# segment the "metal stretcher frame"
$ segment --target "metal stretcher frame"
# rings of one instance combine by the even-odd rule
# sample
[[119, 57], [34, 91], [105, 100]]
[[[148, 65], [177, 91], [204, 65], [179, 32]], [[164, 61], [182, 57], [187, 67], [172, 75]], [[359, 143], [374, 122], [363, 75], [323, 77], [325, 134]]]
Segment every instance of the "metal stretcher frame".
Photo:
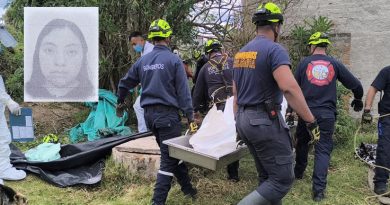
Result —
[[236, 150], [221, 157], [217, 157], [198, 152], [193, 149], [189, 143], [190, 135], [187, 135], [163, 141], [164, 144], [168, 145], [169, 153], [170, 157], [171, 157], [185, 161], [189, 163], [197, 165], [214, 171], [224, 167], [229, 164], [238, 160], [242, 158], [249, 153], [249, 152], [246, 146], [239, 146]]

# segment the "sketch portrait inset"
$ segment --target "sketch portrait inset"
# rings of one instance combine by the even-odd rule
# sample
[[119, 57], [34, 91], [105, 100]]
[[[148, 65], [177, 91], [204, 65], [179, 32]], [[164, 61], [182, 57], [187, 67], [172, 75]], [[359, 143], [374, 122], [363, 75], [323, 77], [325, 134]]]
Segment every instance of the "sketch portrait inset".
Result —
[[97, 76], [92, 76], [93, 72], [97, 73], [97, 67], [91, 70], [88, 57], [90, 50], [84, 34], [78, 25], [73, 21], [61, 18], [54, 18], [47, 22], [43, 27], [38, 34], [32, 56], [32, 64], [30, 78], [26, 78], [26, 70], [28, 67], [25, 59], [25, 101], [56, 101], [63, 102], [67, 101], [71, 102], [92, 101], [97, 101]]

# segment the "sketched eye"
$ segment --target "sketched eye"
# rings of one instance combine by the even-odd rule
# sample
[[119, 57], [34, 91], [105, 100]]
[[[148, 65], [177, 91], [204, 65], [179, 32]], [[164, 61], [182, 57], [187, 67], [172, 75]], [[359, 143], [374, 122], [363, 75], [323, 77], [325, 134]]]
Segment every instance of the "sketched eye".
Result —
[[77, 55], [78, 55], [78, 50], [72, 49], [70, 51], [69, 49], [66, 53], [68, 56], [73, 57]]
[[48, 55], [51, 55], [55, 53], [55, 50], [53, 48], [47, 47], [43, 49], [43, 52]]

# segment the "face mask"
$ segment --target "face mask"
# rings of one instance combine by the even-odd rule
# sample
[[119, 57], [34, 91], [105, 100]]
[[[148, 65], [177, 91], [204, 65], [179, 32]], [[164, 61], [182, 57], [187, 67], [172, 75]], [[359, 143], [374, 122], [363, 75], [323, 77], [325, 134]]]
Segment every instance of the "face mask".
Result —
[[133, 47], [135, 51], [135, 52], [140, 53], [142, 52], [143, 48], [143, 46], [139, 44], [138, 44]]

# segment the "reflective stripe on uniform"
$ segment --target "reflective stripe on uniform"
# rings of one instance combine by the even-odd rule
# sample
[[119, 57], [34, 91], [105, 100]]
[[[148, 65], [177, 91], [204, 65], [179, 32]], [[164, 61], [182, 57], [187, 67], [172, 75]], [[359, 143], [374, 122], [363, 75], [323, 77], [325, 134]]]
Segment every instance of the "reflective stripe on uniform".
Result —
[[172, 176], [173, 177], [174, 176], [173, 173], [167, 172], [160, 170], [158, 170], [158, 173], [164, 175], [168, 176]]
[[178, 163], [178, 165], [182, 164], [183, 162], [183, 160], [180, 160]]

